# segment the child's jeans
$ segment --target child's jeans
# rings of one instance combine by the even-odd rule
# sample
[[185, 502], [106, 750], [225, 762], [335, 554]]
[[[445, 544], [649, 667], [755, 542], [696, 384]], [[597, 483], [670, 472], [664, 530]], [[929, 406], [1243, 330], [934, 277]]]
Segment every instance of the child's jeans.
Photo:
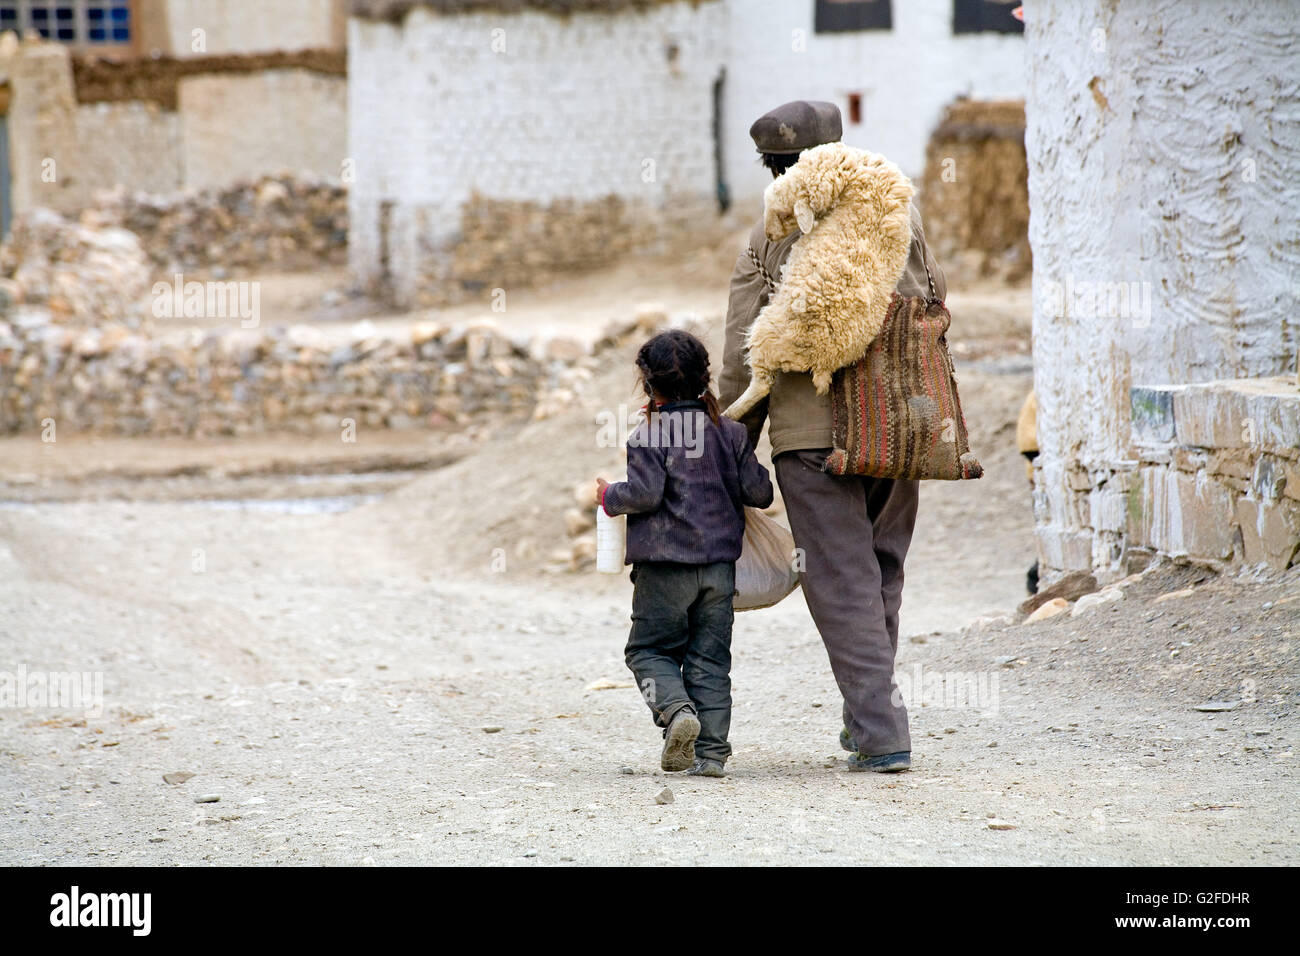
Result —
[[634, 563], [631, 577], [634, 587], [631, 631], [624, 658], [658, 726], [666, 728], [682, 706], [693, 706], [702, 727], [694, 749], [697, 756], [725, 762], [732, 749], [727, 741], [731, 712], [730, 678], [735, 562], [696, 565], [661, 562]]

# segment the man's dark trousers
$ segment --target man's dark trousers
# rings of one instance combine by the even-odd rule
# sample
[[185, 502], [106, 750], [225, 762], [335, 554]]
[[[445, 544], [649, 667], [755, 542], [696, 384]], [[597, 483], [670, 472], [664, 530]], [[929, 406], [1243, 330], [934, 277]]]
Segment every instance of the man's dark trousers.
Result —
[[862, 754], [873, 756], [911, 750], [907, 713], [893, 679], [898, 637], [898, 618], [904, 578], [903, 568], [917, 513], [919, 481], [831, 475], [820, 469], [830, 449], [788, 451], [774, 458], [774, 466], [795, 542], [806, 560], [801, 584], [805, 599], [826, 648], [834, 675], [844, 699], [843, 720]]
[[631, 631], [624, 658], [659, 727], [666, 728], [681, 707], [692, 706], [699, 718], [701, 729], [695, 747], [696, 756], [725, 762], [731, 751], [728, 738], [731, 710], [730, 680], [735, 562], [694, 565], [663, 562], [639, 562], [632, 567], [634, 589]]

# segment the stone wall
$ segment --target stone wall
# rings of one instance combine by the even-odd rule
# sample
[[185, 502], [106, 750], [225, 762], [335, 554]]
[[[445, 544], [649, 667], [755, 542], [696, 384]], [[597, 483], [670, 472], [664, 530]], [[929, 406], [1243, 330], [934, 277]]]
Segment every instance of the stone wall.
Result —
[[[1294, 382], [1297, 368], [1300, 248], [1300, 139], [1300, 98], [1292, 60], [1300, 34], [1300, 6], [1278, 0], [1247, 8], [1201, 0], [1156, 0], [1119, 4], [1104, 0], [1026, 0], [1030, 71], [1026, 108], [1034, 298], [1034, 352], [1040, 454], [1035, 464], [1037, 535], [1045, 575], [1076, 568], [1121, 569], [1135, 548], [1224, 560], [1255, 560], [1250, 530], [1286, 518], [1287, 508], [1263, 507], [1269, 497], [1244, 486], [1264, 461], [1293, 457], [1300, 430], [1223, 445], [1225, 434], [1260, 435], [1260, 423], [1295, 406], [1281, 382]], [[1151, 458], [1134, 423], [1134, 401], [1143, 420], [1146, 398], [1167, 388], [1182, 396], [1174, 406], [1174, 446]], [[1248, 415], [1237, 415], [1210, 441], [1191, 433], [1235, 401], [1211, 396], [1252, 389], [1273, 396]], [[1241, 530], [1243, 546], [1226, 547], [1234, 528]], [[1239, 386], [1206, 384], [1241, 379]]]
[[[605, 267], [631, 252], [650, 254], [665, 252], [669, 244], [691, 241], [706, 245], [720, 240], [732, 226], [731, 220], [720, 220], [711, 202], [687, 195], [662, 207], [626, 201], [615, 195], [589, 201], [557, 200], [544, 204], [527, 201], [491, 199], [475, 195], [460, 209], [460, 227], [453, 246], [442, 249], [424, 246], [410, 304], [423, 307], [444, 305], [472, 298], [489, 296], [494, 289], [516, 288], [551, 281], [556, 277]], [[382, 285], [371, 289], [383, 293]]]
[[1216, 565], [1235, 563], [1265, 564], [1280, 571], [1296, 563], [1300, 544], [1300, 390], [1290, 378], [1232, 380], [1188, 385], [1134, 387], [1131, 396], [1132, 458], [1103, 470], [1089, 470], [1076, 462], [1066, 469], [1065, 489], [1036, 489], [1038, 511], [1054, 519], [1053, 524], [1078, 530], [1073, 552], [1063, 549], [1058, 567], [1088, 567], [1097, 551], [1112, 557], [1107, 569], [1133, 571], [1156, 553]]
[[346, 257], [346, 194], [337, 184], [269, 177], [217, 191], [158, 196], [117, 192], [100, 195], [97, 205], [74, 220], [41, 206], [17, 217], [6, 241], [0, 247], [0, 309], [31, 306], [46, 310], [52, 322], [91, 326], [116, 322], [136, 327], [146, 324], [153, 310], [148, 292], [156, 279], [172, 284], [180, 273], [186, 282], [203, 277], [223, 278], [233, 270], [250, 271], [308, 269], [326, 263], [341, 263]]
[[339, 341], [310, 326], [161, 334], [116, 325], [82, 330], [53, 324], [28, 309], [0, 318], [0, 434], [39, 434], [51, 418], [59, 431], [136, 435], [212, 436], [264, 432], [338, 432], [347, 418], [358, 426], [404, 428], [466, 422], [487, 416], [540, 417], [565, 406], [576, 383], [591, 375], [582, 358], [586, 350], [577, 342], [545, 343], [512, 340], [488, 325], [456, 328], [416, 324], [407, 338], [395, 339], [360, 333]]
[[[383, 335], [366, 322], [347, 330], [336, 326], [263, 326], [256, 283], [194, 278], [194, 266], [263, 268], [292, 261], [295, 252], [316, 263], [343, 248], [344, 196], [339, 188], [268, 179], [214, 196], [187, 194], [166, 203], [122, 195], [74, 220], [42, 208], [20, 216], [0, 252], [0, 433], [40, 433], [51, 420], [59, 430], [115, 434], [200, 436], [271, 431], [338, 431], [345, 419], [371, 427], [405, 428], [505, 417], [545, 417], [568, 405], [592, 370], [589, 346], [567, 337], [504, 335], [489, 321], [454, 327], [425, 322]], [[597, 348], [622, 347], [643, 325], [641, 319], [609, 328]], [[213, 329], [177, 328], [170, 320], [190, 316], [224, 321]]]
[[138, 327], [148, 315], [149, 263], [138, 237], [128, 230], [111, 226], [98, 228], [65, 218], [51, 210], [38, 208], [16, 219], [8, 239], [0, 247], [0, 316], [15, 308], [33, 308], [53, 322], [90, 326], [117, 323]]
[[1138, 463], [1129, 494], [1127, 528], [1129, 545], [1209, 561], [1234, 561], [1286, 569], [1300, 558], [1300, 388], [1291, 379], [1281, 378], [1133, 389], [1132, 400], [1133, 426]]
[[[557, 264], [600, 266], [617, 249], [646, 247], [684, 237], [705, 237], [719, 222], [712, 136], [713, 84], [723, 65], [723, 4], [664, 3], [621, 13], [579, 12], [565, 18], [534, 10], [440, 14], [423, 5], [412, 8], [398, 24], [373, 19], [350, 20], [349, 148], [358, 162], [350, 189], [350, 261], [362, 284], [401, 303], [445, 302], [542, 275]], [[592, 250], [586, 258], [550, 245]]]

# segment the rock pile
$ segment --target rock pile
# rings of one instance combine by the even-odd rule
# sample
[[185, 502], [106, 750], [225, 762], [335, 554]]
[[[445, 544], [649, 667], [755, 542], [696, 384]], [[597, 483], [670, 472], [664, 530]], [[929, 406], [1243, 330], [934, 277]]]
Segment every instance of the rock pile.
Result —
[[54, 322], [85, 324], [118, 323], [137, 327], [148, 313], [149, 269], [147, 257], [136, 235], [126, 229], [110, 226], [98, 227], [74, 221], [48, 209], [37, 208], [14, 222], [10, 238], [0, 248], [0, 313], [16, 305], [42, 306]]
[[226, 272], [232, 269], [306, 269], [325, 262], [339, 264], [347, 261], [347, 191], [340, 183], [324, 180], [314, 181], [285, 174], [236, 184], [220, 189], [160, 196], [116, 190], [102, 194], [83, 218], [96, 226], [126, 229], [138, 236], [154, 268], [168, 271], [207, 270]]
[[306, 269], [347, 260], [347, 201], [345, 188], [332, 182], [311, 182], [285, 175], [240, 184], [218, 191], [183, 193], [167, 197], [113, 191], [100, 194], [95, 205], [73, 220], [47, 208], [36, 208], [16, 219], [9, 238], [0, 248], [0, 313], [15, 305], [43, 306], [54, 322], [94, 326], [120, 324], [135, 328], [148, 325], [152, 280], [189, 272], [224, 277], [233, 269]]

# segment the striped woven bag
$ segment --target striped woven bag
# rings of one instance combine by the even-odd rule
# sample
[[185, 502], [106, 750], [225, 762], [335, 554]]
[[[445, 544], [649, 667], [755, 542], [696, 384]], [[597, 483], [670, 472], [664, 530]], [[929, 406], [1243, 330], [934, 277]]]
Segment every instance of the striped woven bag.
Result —
[[954, 368], [945, 337], [952, 318], [945, 305], [932, 294], [932, 298], [893, 296], [882, 329], [861, 360], [836, 372], [832, 381], [832, 427], [835, 446], [824, 466], [829, 473], [905, 479], [972, 479], [981, 477], [984, 470], [969, 448], [967, 426], [960, 404]]
[[[833, 450], [822, 467], [831, 474], [906, 479], [978, 479], [984, 470], [970, 450], [966, 422], [960, 404], [954, 367], [945, 338], [952, 316], [937, 294], [927, 266], [929, 297], [893, 295], [882, 328], [860, 360], [835, 372], [831, 387]], [[747, 251], [771, 293], [776, 283], [752, 248]]]

